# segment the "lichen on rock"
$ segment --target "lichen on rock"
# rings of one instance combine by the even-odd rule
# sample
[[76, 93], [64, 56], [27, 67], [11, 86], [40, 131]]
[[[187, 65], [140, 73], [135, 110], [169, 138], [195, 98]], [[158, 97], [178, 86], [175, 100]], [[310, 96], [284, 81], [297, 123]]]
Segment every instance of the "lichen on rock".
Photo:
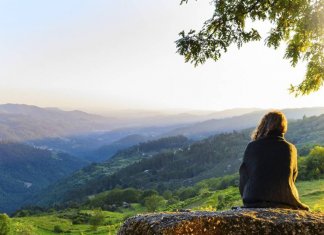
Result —
[[209, 212], [199, 211], [195, 212], [159, 213], [138, 215], [127, 219], [117, 234], [120, 235], [176, 235], [180, 234], [197, 235], [217, 235], [260, 234], [264, 235], [271, 234], [283, 234], [324, 235], [324, 213], [319, 213], [285, 209], [274, 209], [257, 208], [253, 209], [241, 209], [218, 212]]

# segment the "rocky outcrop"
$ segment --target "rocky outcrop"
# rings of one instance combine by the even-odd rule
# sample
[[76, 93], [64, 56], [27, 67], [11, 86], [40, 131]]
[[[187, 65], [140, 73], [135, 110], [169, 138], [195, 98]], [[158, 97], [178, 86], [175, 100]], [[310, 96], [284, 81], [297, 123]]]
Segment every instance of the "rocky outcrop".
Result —
[[171, 213], [162, 213], [138, 215], [127, 219], [119, 231], [117, 235], [165, 235], [172, 234], [176, 235], [180, 234], [201, 235], [216, 235], [261, 234], [259, 235], [273, 234], [278, 235], [283, 234], [324, 235], [324, 213], [317, 213], [302, 211], [283, 209], [265, 209], [259, 208], [257, 209], [241, 209], [218, 212], [193, 212]]

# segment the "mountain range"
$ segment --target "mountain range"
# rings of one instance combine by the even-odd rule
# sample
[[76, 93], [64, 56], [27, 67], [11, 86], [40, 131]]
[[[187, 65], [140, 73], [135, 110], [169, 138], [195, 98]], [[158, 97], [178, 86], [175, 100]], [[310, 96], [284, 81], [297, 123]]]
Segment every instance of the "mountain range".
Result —
[[[136, 126], [130, 126], [133, 120], [124, 119], [120, 120], [117, 118], [113, 119], [120, 124], [115, 125], [112, 130], [102, 129], [90, 130], [78, 134], [68, 135], [58, 135], [55, 137], [50, 137], [28, 140], [26, 143], [40, 147], [47, 148], [51, 150], [62, 151], [81, 158], [94, 162], [99, 162], [109, 158], [118, 151], [128, 147], [133, 144], [137, 144], [146, 140], [152, 140], [164, 137], [182, 135], [186, 136], [189, 138], [197, 140], [206, 138], [211, 135], [239, 130], [256, 126], [262, 116], [270, 110], [250, 109], [233, 109], [213, 113], [209, 113], [202, 115], [186, 114], [154, 116], [152, 113], [148, 118], [144, 116], [140, 124], [139, 118], [135, 116]], [[324, 108], [320, 107], [315, 107], [311, 108], [289, 109], [283, 110], [289, 120], [300, 119], [305, 116], [312, 116], [324, 113]], [[127, 122], [127, 127], [117, 128], [120, 126], [124, 126]], [[163, 122], [159, 122], [159, 118], [163, 118]], [[103, 116], [99, 120], [106, 120]], [[24, 133], [24, 127], [20, 130]], [[6, 127], [10, 129], [10, 124]], [[66, 111], [60, 111], [62, 114]]]
[[[100, 153], [100, 148], [104, 146], [111, 145], [111, 149], [115, 148], [116, 151], [111, 151], [113, 155], [120, 148], [129, 147], [132, 141], [127, 144], [120, 145], [117, 142], [124, 138], [133, 139], [134, 135], [140, 134], [146, 140], [157, 138], [164, 133], [183, 126], [187, 124], [218, 117], [222, 118], [246, 113], [256, 109], [236, 109], [204, 114], [196, 114], [184, 113], [180, 114], [148, 113], [138, 113], [110, 114], [110, 116], [105, 116], [95, 115], [76, 110], [74, 111], [64, 111], [57, 108], [41, 108], [36, 106], [20, 104], [2, 104], [0, 107], [0, 140], [5, 141], [23, 142], [35, 146], [57, 151], [63, 151], [76, 156], [90, 159], [96, 152]], [[99, 160], [94, 157], [94, 161]], [[103, 158], [99, 157], [100, 161]], [[133, 141], [134, 144], [138, 143]]]
[[[1, 194], [0, 203], [0, 210], [11, 211], [28, 202], [37, 202], [48, 205], [52, 203], [83, 199], [92, 194], [116, 187], [142, 187], [159, 189], [191, 184], [205, 178], [236, 172], [245, 146], [249, 139], [250, 131], [258, 124], [260, 117], [268, 110], [258, 110], [245, 114], [249, 110], [226, 111], [215, 114], [204, 114], [199, 117], [206, 121], [194, 122], [174, 123], [167, 125], [158, 125], [152, 126], [150, 122], [138, 126], [118, 127], [121, 122], [118, 118], [108, 118], [77, 111], [64, 111], [54, 108], [41, 108], [32, 106], [8, 104], [0, 106], [0, 133], [2, 140], [0, 148], [0, 166], [1, 170], [0, 190]], [[284, 111], [290, 120], [287, 138], [296, 144], [301, 154], [306, 154], [313, 145], [324, 143], [324, 115], [314, 116], [324, 112], [324, 108], [285, 109]], [[219, 119], [208, 119], [211, 115], [219, 115]], [[142, 146], [155, 146], [149, 150]], [[176, 116], [171, 114], [170, 120]], [[73, 172], [85, 166], [80, 171]], [[90, 162], [104, 162], [92, 164]]]
[[[259, 110], [253, 112], [242, 115], [227, 118], [217, 119], [213, 119], [202, 122], [197, 123], [172, 130], [171, 132], [165, 133], [165, 136], [172, 136], [181, 134], [194, 139], [202, 139], [214, 134], [226, 132], [230, 132], [236, 130], [240, 130], [256, 126], [264, 114], [271, 110]], [[324, 113], [324, 108], [318, 107], [313, 108], [286, 109], [280, 111], [284, 112], [288, 120], [294, 120], [304, 118], [302, 117], [316, 116]]]

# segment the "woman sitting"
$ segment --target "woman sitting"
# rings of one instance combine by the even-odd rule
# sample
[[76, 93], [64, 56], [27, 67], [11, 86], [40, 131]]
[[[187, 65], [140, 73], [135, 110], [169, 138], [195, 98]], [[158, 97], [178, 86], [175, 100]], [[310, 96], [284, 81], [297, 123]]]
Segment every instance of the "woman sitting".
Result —
[[259, 125], [254, 132], [252, 137], [253, 141], [249, 143], [245, 151], [243, 161], [239, 171], [240, 173], [240, 181], [239, 188], [243, 201], [244, 207], [253, 208], [266, 208], [270, 207], [277, 208], [284, 208], [309, 210], [308, 206], [300, 202], [298, 192], [295, 183], [298, 174], [297, 165], [297, 151], [295, 146], [285, 140], [284, 135], [287, 131], [287, 120], [283, 113], [278, 111], [273, 111], [265, 115], [262, 119]]

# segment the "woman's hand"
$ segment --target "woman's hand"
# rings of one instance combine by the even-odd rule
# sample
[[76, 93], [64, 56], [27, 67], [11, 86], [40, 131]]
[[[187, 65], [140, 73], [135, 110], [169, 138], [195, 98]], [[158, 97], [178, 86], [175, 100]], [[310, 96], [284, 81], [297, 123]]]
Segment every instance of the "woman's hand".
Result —
[[303, 210], [310, 211], [310, 209], [306, 204], [300, 203], [299, 209]]

